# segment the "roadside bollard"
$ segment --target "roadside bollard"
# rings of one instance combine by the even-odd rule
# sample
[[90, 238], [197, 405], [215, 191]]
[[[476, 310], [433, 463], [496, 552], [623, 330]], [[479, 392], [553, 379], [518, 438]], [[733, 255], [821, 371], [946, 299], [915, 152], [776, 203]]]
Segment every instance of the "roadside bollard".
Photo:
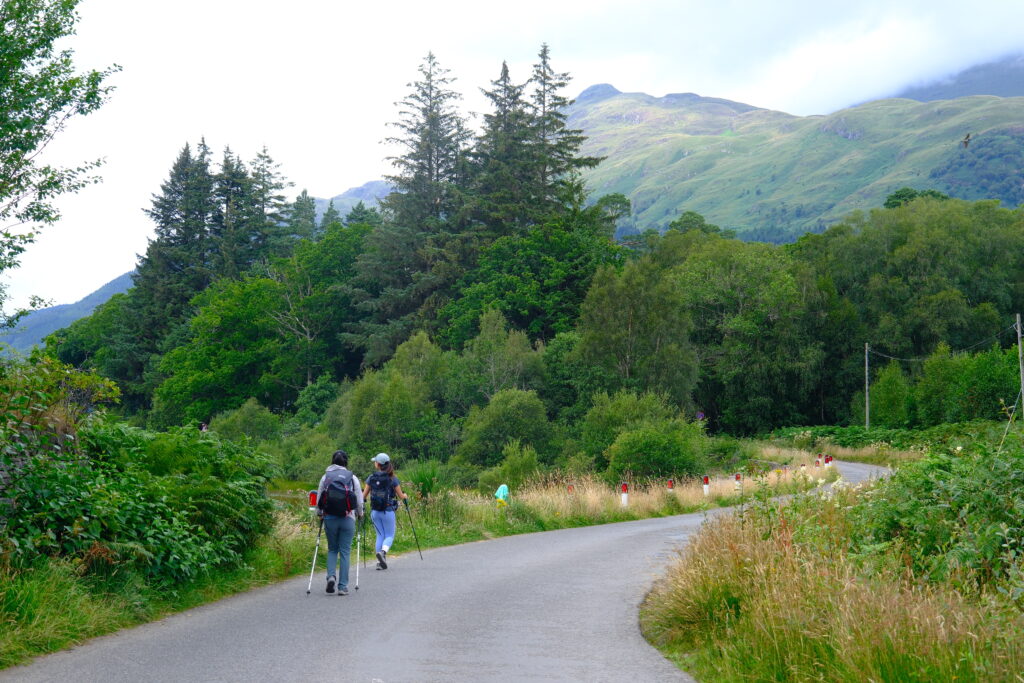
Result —
[[667, 490], [670, 491], [670, 492], [674, 490], [674, 480], [670, 478], [667, 482]]
[[621, 503], [622, 507], [628, 507], [628, 486], [626, 482], [622, 482], [621, 485]]
[[735, 475], [735, 482], [734, 487], [737, 492], [741, 492], [743, 484], [742, 483], [742, 474], [738, 472]]
[[567, 490], [569, 494], [573, 494], [574, 492], [574, 484], [570, 483], [569, 483], [567, 487]]
[[703, 479], [703, 490], [704, 496], [709, 496], [709, 476], [704, 474]]
[[308, 497], [309, 511], [312, 513], [316, 511], [317, 507], [318, 490], [309, 490], [308, 493]]

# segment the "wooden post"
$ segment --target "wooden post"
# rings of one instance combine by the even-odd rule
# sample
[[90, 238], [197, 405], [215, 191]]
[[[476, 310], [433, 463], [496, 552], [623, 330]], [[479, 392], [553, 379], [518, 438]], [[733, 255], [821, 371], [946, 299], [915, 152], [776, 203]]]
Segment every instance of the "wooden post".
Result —
[[869, 372], [869, 351], [870, 353], [869, 343], [865, 343], [865, 428], [870, 430], [870, 395]]

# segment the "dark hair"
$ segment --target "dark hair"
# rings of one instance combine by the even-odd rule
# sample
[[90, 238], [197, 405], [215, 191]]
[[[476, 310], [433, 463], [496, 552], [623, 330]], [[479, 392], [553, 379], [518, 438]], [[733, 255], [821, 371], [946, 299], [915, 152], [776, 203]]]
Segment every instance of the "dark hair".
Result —
[[394, 476], [394, 465], [392, 460], [390, 460], [383, 464], [377, 463], [378, 469], [383, 472], [389, 476]]
[[341, 466], [343, 467], [347, 467], [348, 461], [348, 454], [343, 450], [339, 449], [332, 454], [332, 464]]

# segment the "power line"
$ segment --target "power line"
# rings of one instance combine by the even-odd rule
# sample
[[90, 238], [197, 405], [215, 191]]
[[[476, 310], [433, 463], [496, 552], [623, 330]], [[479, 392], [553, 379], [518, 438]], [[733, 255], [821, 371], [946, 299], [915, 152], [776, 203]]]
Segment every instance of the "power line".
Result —
[[[964, 353], [992, 341], [997, 340], [1007, 332], [1016, 329], [1016, 324], [1011, 325], [991, 336], [953, 353]], [[902, 358], [889, 355], [873, 349], [869, 349], [867, 353], [893, 360], [907, 362], [925, 362], [929, 357], [911, 358]]]

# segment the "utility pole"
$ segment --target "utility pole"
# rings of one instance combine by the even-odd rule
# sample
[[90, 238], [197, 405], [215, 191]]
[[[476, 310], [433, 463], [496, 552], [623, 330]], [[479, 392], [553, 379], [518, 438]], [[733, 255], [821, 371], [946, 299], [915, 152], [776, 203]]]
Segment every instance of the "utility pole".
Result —
[[[870, 396], [869, 373], [869, 354], [870, 350], [869, 343], [865, 343], [865, 428], [870, 430]], [[1022, 370], [1022, 378], [1024, 378], [1024, 370]]]
[[1016, 330], [1021, 383], [1022, 408], [1024, 408], [1024, 351], [1021, 342], [1022, 338], [1021, 313], [1016, 313]]

